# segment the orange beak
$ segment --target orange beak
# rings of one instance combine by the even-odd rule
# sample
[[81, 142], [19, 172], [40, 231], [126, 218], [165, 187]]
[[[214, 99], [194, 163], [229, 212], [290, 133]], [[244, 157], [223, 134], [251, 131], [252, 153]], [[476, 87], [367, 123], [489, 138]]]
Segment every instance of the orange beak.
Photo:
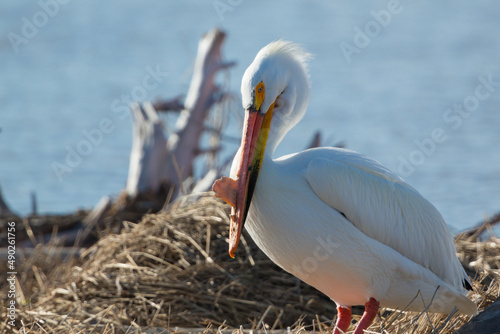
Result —
[[244, 125], [244, 132], [242, 137], [241, 150], [240, 165], [237, 172], [237, 190], [235, 207], [232, 208], [229, 243], [229, 254], [233, 258], [237, 248], [242, 230], [245, 223], [260, 167], [260, 163], [255, 164], [254, 158], [260, 130], [263, 122], [264, 117], [257, 111], [251, 109], [247, 110]]
[[213, 187], [216, 196], [222, 199], [232, 206], [229, 241], [229, 255], [234, 258], [241, 234], [248, 212], [257, 181], [265, 149], [274, 107], [274, 102], [266, 114], [263, 115], [258, 111], [253, 108], [246, 109], [246, 112], [240, 154], [240, 164], [237, 171], [236, 180], [225, 177], [216, 181]]

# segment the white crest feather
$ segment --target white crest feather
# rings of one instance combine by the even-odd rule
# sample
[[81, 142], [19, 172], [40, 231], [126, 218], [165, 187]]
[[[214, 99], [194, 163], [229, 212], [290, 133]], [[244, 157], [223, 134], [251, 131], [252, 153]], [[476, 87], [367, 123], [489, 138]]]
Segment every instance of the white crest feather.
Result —
[[280, 39], [276, 41], [270, 43], [260, 50], [255, 58], [262, 58], [274, 55], [284, 55], [296, 60], [301, 63], [306, 73], [309, 75], [308, 66], [309, 62], [313, 58], [312, 54], [307, 52], [300, 44], [294, 43]]

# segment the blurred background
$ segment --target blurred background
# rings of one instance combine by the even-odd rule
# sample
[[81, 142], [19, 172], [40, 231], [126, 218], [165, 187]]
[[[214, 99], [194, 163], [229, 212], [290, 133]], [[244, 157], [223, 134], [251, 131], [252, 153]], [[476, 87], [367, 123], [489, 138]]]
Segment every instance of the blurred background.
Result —
[[[2, 1], [2, 23], [0, 27], [0, 185], [11, 210], [26, 215], [31, 211], [30, 193], [37, 193], [39, 213], [63, 213], [94, 206], [103, 195], [116, 195], [125, 188], [132, 137], [132, 126], [128, 105], [131, 100], [145, 101], [178, 96], [187, 92], [198, 42], [202, 34], [217, 26], [228, 34], [223, 50], [225, 58], [238, 63], [217, 80], [234, 93], [227, 135], [240, 137], [242, 113], [239, 90], [242, 74], [261, 47], [274, 40], [281, 38], [300, 43], [315, 56], [310, 66], [312, 93], [309, 110], [302, 122], [285, 138], [276, 154], [281, 155], [305, 149], [317, 129], [323, 134], [322, 145], [333, 145], [342, 140], [348, 148], [372, 157], [399, 174], [437, 207], [454, 231], [468, 227], [500, 209], [500, 67], [500, 3], [492, 1], [382, 1], [350, 2], [299, 1], [261, 2], [244, 0], [184, 1], [152, 1], [43, 0], [16, 2]], [[227, 140], [220, 158], [226, 159], [235, 152], [239, 142]], [[67, 165], [67, 155], [79, 150], [84, 153]], [[167, 131], [173, 128], [175, 118], [165, 118]], [[90, 147], [83, 144], [92, 133], [94, 141]], [[156, 77], [145, 86], [144, 77]], [[102, 131], [103, 118], [108, 125]], [[99, 128], [103, 136], [94, 135]]]

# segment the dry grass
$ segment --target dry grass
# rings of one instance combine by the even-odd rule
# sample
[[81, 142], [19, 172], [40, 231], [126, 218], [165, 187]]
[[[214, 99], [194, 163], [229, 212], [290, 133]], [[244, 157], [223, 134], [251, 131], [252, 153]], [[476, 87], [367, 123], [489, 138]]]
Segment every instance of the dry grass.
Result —
[[[265, 330], [269, 332], [290, 327], [296, 332], [331, 332], [335, 309], [334, 303], [314, 289], [302, 283], [273, 264], [253, 243], [248, 237], [244, 239], [234, 260], [227, 255], [228, 214], [227, 207], [211, 197], [204, 197], [195, 203], [179, 203], [166, 214], [146, 215], [138, 225], [125, 222], [121, 234], [106, 236], [79, 257], [62, 260], [57, 256], [48, 256], [44, 251], [57, 251], [57, 240], [47, 245], [40, 245], [32, 256], [18, 260], [18, 290], [20, 305], [17, 311], [17, 323], [25, 325], [14, 329], [12, 333], [159, 333], [182, 328], [199, 328], [206, 332], [231, 331], [241, 332], [240, 328]], [[500, 245], [496, 239], [480, 242], [473, 236], [457, 242], [458, 255], [464, 264], [483, 273], [474, 283], [474, 291], [471, 296], [482, 310], [498, 297], [500, 289], [499, 273]], [[470, 317], [394, 312], [384, 312], [370, 329], [375, 333], [452, 333], [468, 321]], [[1, 292], [0, 319], [5, 319], [5, 287]], [[4, 321], [0, 326], [0, 330], [8, 330]]]

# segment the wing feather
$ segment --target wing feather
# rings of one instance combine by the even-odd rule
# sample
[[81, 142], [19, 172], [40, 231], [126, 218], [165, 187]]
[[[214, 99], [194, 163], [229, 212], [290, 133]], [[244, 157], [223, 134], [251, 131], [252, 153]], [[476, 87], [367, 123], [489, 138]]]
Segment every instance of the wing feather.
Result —
[[351, 151], [329, 150], [330, 154], [324, 154], [311, 160], [306, 170], [306, 179], [318, 197], [330, 206], [345, 215], [347, 219], [368, 236], [391, 247], [406, 257], [429, 269], [446, 282], [453, 285], [460, 291], [465, 291], [462, 284], [469, 279], [456, 256], [453, 239], [445, 222], [438, 210], [414, 189], [377, 162]]

